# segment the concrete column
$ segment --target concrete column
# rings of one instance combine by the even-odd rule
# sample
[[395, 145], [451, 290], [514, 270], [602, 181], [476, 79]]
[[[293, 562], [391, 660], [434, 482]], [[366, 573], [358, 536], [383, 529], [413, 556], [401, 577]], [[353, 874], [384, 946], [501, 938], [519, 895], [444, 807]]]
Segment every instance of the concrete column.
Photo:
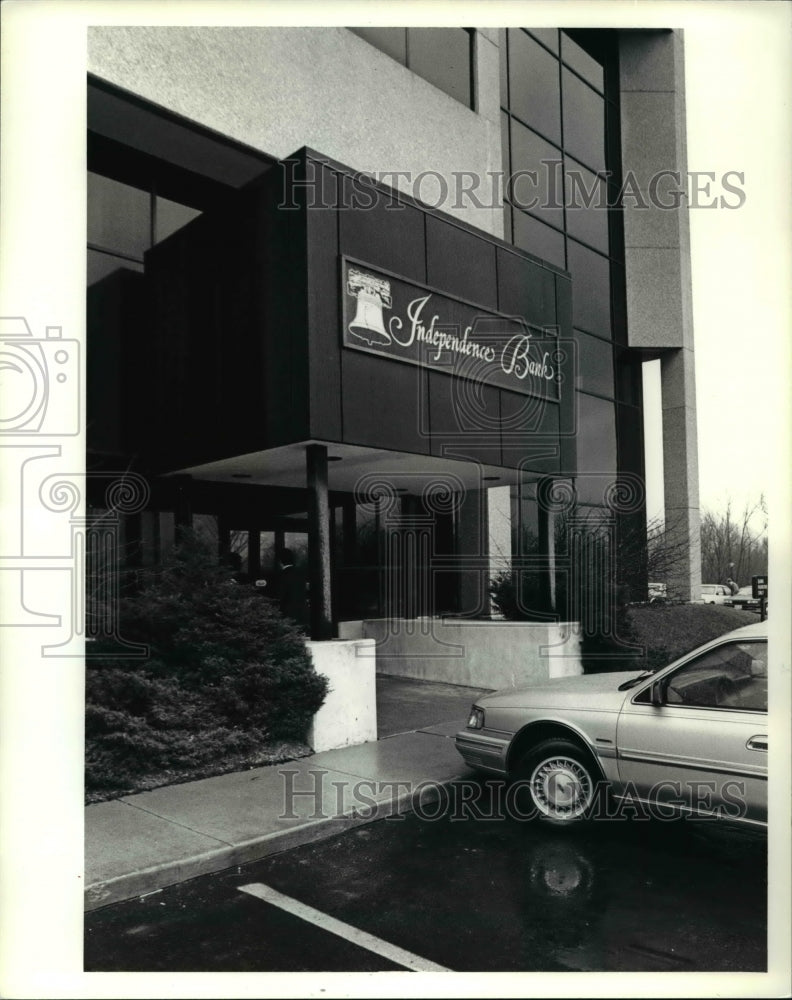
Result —
[[327, 448], [323, 445], [307, 445], [306, 452], [307, 482], [309, 495], [308, 526], [308, 556], [309, 566], [311, 639], [316, 640], [326, 640], [333, 637], [331, 582], [331, 554], [327, 462]]
[[487, 490], [471, 490], [466, 493], [459, 506], [457, 522], [457, 552], [463, 566], [468, 556], [474, 566], [478, 560], [480, 568], [462, 569], [460, 573], [460, 613], [466, 616], [479, 617], [490, 614], [489, 573], [484, 566], [488, 551], [488, 527]]
[[629, 346], [643, 351], [646, 357], [662, 358], [664, 487], [667, 529], [688, 542], [667, 582], [670, 594], [690, 601], [700, 596], [700, 534], [689, 225], [684, 189], [687, 172], [683, 40], [679, 30], [623, 31], [619, 35], [622, 160], [639, 195], [627, 197], [624, 208], [625, 252]]
[[680, 550], [682, 557], [674, 561], [666, 580], [669, 597], [678, 597], [685, 600], [698, 600], [701, 592], [700, 520], [693, 351], [682, 349], [665, 354], [661, 359], [661, 372], [665, 526], [670, 547]]
[[[555, 544], [555, 517], [545, 504], [539, 502], [537, 506], [538, 514], [538, 538], [540, 554], [547, 558], [547, 566], [540, 571], [541, 597], [544, 610], [556, 611]], [[541, 495], [542, 491], [537, 489], [537, 494]], [[550, 494], [549, 488], [546, 494]]]

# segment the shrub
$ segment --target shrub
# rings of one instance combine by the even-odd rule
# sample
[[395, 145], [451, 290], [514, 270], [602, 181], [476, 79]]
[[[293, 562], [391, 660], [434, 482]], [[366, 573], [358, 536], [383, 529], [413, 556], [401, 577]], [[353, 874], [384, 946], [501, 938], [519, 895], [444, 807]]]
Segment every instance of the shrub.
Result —
[[299, 627], [282, 616], [276, 604], [233, 580], [229, 570], [217, 564], [215, 554], [187, 532], [162, 566], [126, 578], [119, 612], [123, 639], [148, 644], [149, 656], [145, 662], [120, 659], [111, 644], [95, 644], [87, 664], [86, 691], [87, 789], [126, 787], [138, 775], [203, 766], [230, 755], [253, 750], [272, 739], [303, 741], [312, 718], [325, 699], [327, 680], [316, 673]]

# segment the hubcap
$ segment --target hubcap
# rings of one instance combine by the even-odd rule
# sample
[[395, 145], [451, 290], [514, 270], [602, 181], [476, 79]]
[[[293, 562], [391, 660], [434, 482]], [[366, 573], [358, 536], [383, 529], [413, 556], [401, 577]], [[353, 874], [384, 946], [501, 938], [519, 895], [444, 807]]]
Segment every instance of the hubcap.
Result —
[[572, 758], [562, 757], [553, 757], [542, 762], [534, 769], [530, 783], [534, 802], [543, 814], [554, 819], [568, 820], [579, 817], [591, 802], [593, 789], [591, 779], [585, 768]]

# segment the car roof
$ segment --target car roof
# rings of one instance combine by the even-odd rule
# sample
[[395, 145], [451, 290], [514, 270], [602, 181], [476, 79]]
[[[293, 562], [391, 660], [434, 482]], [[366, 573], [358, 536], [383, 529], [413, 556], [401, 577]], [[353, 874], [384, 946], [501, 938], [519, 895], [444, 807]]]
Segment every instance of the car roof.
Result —
[[751, 624], [732, 631], [719, 637], [719, 640], [729, 639], [750, 638], [767, 638], [768, 634], [768, 622], [764, 621]]

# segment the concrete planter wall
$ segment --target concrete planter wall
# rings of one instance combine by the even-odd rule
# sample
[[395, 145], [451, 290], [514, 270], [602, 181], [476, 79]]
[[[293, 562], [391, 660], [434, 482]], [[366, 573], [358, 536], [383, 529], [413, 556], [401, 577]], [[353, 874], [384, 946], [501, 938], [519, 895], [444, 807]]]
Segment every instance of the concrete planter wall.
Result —
[[311, 655], [316, 671], [328, 678], [330, 689], [324, 704], [315, 715], [308, 736], [308, 744], [317, 752], [377, 740], [375, 665], [376, 661], [375, 642], [371, 637], [345, 640], [307, 641], [306, 646]]
[[549, 678], [582, 675], [578, 629], [574, 623], [545, 623], [445, 619], [377, 619], [360, 622], [344, 622], [339, 625], [340, 634], [347, 638], [357, 635], [376, 641], [376, 670], [380, 673], [475, 687], [499, 688], [540, 682]]

